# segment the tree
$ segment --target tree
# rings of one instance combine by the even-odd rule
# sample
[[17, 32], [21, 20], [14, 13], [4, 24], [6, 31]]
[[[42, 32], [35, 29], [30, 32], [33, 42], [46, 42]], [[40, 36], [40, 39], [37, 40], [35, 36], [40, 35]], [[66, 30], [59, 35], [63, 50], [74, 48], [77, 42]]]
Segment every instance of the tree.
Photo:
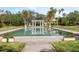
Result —
[[27, 28], [30, 22], [31, 25], [31, 20], [36, 19], [44, 19], [45, 15], [38, 13], [34, 11], [28, 10], [19, 11], [16, 13], [14, 13], [8, 10], [4, 10], [6, 11], [0, 9], [0, 27], [7, 26], [20, 26], [25, 24], [25, 25]]
[[12, 24], [12, 17], [13, 17], [11, 12], [7, 10], [5, 12], [6, 15], [5, 15], [7, 19], [5, 20], [8, 20], [10, 27]]
[[62, 15], [64, 10], [62, 7], [61, 9]]
[[63, 17], [63, 13], [64, 9], [62, 8], [58, 10], [59, 14], [58, 24], [62, 24], [62, 18], [60, 16], [61, 12]]
[[[25, 24], [28, 23], [29, 16], [29, 12], [25, 10], [23, 10], [21, 15], [23, 19]], [[27, 25], [28, 27], [28, 24]]]
[[43, 20], [45, 16], [45, 15], [37, 13], [36, 12], [36, 16], [35, 19], [39, 20]]
[[62, 19], [63, 17], [62, 21], [64, 24], [65, 25], [74, 25], [78, 23], [79, 23], [79, 11], [74, 10], [74, 12], [70, 12], [69, 14], [63, 13], [63, 16]]
[[29, 14], [30, 18], [29, 16], [28, 22], [30, 23], [32, 22], [30, 21], [35, 19], [35, 16], [36, 12], [34, 11], [28, 10]]
[[63, 17], [66, 17], [66, 13], [63, 13]]
[[51, 22], [55, 17], [56, 12], [57, 10], [55, 8], [51, 7], [47, 14], [47, 18], [46, 16], [47, 20], [46, 18], [47, 24], [49, 27], [51, 23]]
[[62, 8], [58, 10], [60, 16], [61, 12], [63, 16], [63, 13], [64, 9]]
[[25, 31], [26, 31], [26, 27], [28, 27], [28, 20], [30, 16], [28, 12], [29, 11], [23, 10], [21, 14], [22, 19], [23, 17], [25, 27]]

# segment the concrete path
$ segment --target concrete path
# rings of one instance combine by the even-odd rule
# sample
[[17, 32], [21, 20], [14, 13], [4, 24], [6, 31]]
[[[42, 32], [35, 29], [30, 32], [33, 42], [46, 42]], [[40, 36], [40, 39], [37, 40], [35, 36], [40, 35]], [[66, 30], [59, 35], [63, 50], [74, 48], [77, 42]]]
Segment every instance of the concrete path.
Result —
[[52, 47], [50, 43], [46, 42], [28, 42], [22, 52], [51, 52], [55, 50], [52, 50]]

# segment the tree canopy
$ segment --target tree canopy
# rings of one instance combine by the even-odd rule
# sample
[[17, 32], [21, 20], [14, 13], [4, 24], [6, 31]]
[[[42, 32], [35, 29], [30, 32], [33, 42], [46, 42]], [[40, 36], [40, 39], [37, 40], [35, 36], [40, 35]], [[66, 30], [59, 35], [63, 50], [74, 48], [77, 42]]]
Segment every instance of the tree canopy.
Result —
[[[40, 14], [36, 12], [29, 10], [18, 11], [18, 13], [12, 13], [11, 11], [5, 10], [7, 11], [1, 10], [0, 11], [0, 27], [7, 26], [19, 26], [24, 25], [25, 21], [27, 23], [31, 23], [31, 20], [38, 19], [43, 19], [44, 17], [44, 15], [42, 14]], [[34, 15], [37, 14], [36, 16]]]

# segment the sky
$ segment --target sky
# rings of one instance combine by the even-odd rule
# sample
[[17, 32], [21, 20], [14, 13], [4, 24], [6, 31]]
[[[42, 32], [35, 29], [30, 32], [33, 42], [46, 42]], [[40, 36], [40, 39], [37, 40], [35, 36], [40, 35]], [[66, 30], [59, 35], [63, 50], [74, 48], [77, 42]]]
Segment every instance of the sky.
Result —
[[[41, 14], [45, 14], [46, 15], [48, 11], [50, 8], [51, 7], [0, 7], [1, 10], [8, 10], [12, 12], [13, 13], [17, 13], [18, 11], [27, 10], [31, 10], [37, 12]], [[63, 8], [64, 8], [64, 12], [67, 13], [75, 11], [73, 10], [78, 10], [79, 12], [79, 7], [53, 7], [57, 9], [57, 10]]]
[[[60, 6], [61, 9], [62, 7], [66, 10], [63, 12], [69, 13], [71, 11], [75, 10], [79, 10], [79, 0], [1, 0], [0, 3], [0, 9], [9, 10], [14, 13], [15, 13], [20, 10], [21, 11], [24, 9], [30, 9], [43, 14], [46, 14], [49, 9], [49, 7], [56, 7], [58, 10]], [[4, 1], [5, 1], [5, 2], [4, 3]], [[2, 7], [2, 8], [1, 9], [1, 7]]]
[[49, 9], [49, 7], [0, 7], [0, 9], [6, 11], [4, 10], [8, 10], [12, 12], [13, 13], [17, 13], [18, 11], [27, 10], [31, 10], [42, 14], [46, 14]]
[[19, 7], [33, 7], [31, 6], [36, 7], [36, 6], [39, 7], [47, 7], [51, 6], [58, 7], [62, 6], [67, 7], [72, 7], [70, 6], [75, 7], [79, 7], [79, 0], [0, 0], [0, 7], [4, 6], [5, 7], [16, 7], [14, 6]]

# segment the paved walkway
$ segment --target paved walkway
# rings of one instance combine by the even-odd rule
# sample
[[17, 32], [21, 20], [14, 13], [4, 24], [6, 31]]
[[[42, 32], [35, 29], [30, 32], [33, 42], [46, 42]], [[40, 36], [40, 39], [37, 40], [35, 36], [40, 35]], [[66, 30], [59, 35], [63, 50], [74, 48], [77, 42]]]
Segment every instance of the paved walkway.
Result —
[[55, 50], [52, 50], [52, 47], [50, 43], [44, 42], [28, 42], [22, 52], [53, 52]]

